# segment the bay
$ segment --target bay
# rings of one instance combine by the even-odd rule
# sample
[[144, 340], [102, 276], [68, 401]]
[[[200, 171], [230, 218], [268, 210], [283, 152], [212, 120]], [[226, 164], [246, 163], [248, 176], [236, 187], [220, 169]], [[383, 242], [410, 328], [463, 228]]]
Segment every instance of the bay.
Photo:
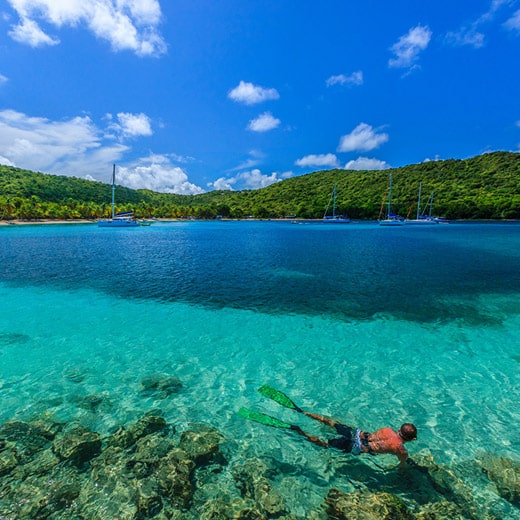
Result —
[[[411, 454], [427, 453], [459, 473], [488, 502], [489, 490], [475, 473], [465, 469], [484, 451], [519, 461], [520, 380], [520, 225], [516, 223], [456, 223], [427, 227], [382, 228], [373, 223], [353, 223], [347, 226], [267, 221], [234, 222], [171, 222], [130, 230], [102, 229], [88, 225], [11, 226], [0, 228], [0, 390], [2, 394], [0, 421], [51, 412], [63, 419], [76, 421], [105, 434], [155, 408], [181, 431], [193, 422], [209, 422], [225, 434], [231, 459], [238, 460], [254, 455], [271, 458], [287, 468], [278, 485], [299, 516], [320, 503], [331, 486], [349, 489], [395, 469], [395, 458], [384, 456], [373, 461], [318, 448], [289, 433], [246, 422], [235, 414], [244, 405], [294, 423], [322, 437], [329, 435], [328, 429], [262, 398], [255, 390], [265, 382], [281, 389], [303, 407], [367, 430], [413, 421], [419, 429], [418, 441], [409, 445]], [[139, 392], [142, 379], [157, 373], [176, 375], [184, 383], [182, 392], [165, 400]], [[77, 404], [88, 395], [103, 395], [103, 405], [94, 412]], [[494, 497], [499, 507], [509, 510], [504, 500]]]

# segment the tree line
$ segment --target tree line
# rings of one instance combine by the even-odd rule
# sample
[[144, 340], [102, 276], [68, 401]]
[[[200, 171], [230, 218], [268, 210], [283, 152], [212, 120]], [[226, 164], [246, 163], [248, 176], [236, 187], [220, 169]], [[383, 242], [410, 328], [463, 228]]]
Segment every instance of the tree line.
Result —
[[[349, 215], [353, 219], [377, 219], [386, 196], [390, 171], [393, 178], [392, 209], [403, 216], [415, 215], [419, 183], [422, 183], [423, 201], [433, 194], [433, 213], [451, 219], [520, 219], [520, 153], [494, 152], [463, 160], [431, 161], [383, 171], [326, 170], [291, 178], [257, 190], [229, 191], [213, 191], [197, 195], [179, 195], [117, 187], [117, 211], [134, 211], [138, 217], [176, 218], [189, 217], [212, 219], [220, 216], [224, 218], [322, 218], [335, 184], [337, 192], [337, 212]], [[111, 211], [111, 185], [73, 177], [51, 175], [0, 165], [0, 219], [94, 219], [109, 216]]]

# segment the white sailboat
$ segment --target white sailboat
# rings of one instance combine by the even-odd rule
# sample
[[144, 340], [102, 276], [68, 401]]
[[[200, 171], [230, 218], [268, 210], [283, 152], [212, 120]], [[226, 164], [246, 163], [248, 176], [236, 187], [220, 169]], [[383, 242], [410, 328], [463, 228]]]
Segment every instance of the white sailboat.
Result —
[[426, 206], [430, 208], [430, 213], [428, 216], [421, 212], [421, 199], [422, 181], [419, 186], [417, 209], [416, 219], [406, 219], [404, 222], [405, 225], [434, 225], [440, 223], [436, 218], [431, 216], [431, 209], [433, 201], [433, 192]]
[[[389, 183], [387, 203], [387, 210], [385, 219], [379, 219], [379, 226], [402, 226], [404, 222], [403, 221], [402, 217], [394, 213], [392, 213], [391, 208], [392, 184], [392, 173], [390, 173], [389, 179]], [[380, 211], [382, 212], [383, 206]]]
[[[334, 223], [341, 224], [350, 223], [350, 219], [348, 216], [340, 215], [336, 215], [336, 185], [334, 185], [333, 191], [330, 199], [324, 214], [323, 221], [325, 223]], [[332, 204], [332, 215], [327, 215], [331, 202]]]
[[133, 212], [125, 212], [115, 213], [115, 164], [113, 165], [112, 186], [112, 198], [111, 207], [112, 205], [111, 218], [109, 219], [102, 219], [98, 220], [98, 227], [113, 227], [122, 228], [137, 227], [140, 225], [138, 220], [134, 216]]

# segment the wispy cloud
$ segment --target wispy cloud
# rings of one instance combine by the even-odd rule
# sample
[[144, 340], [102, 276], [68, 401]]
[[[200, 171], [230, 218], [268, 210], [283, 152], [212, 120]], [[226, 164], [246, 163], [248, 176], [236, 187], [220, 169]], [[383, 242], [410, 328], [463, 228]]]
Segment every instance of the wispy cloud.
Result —
[[388, 134], [383, 132], [379, 132], [370, 125], [361, 122], [352, 132], [341, 137], [340, 140], [337, 151], [341, 152], [360, 151], [369, 151], [377, 148], [389, 140]]
[[208, 184], [208, 187], [213, 189], [220, 190], [234, 191], [236, 189], [259, 189], [288, 178], [292, 176], [292, 172], [288, 172], [282, 173], [274, 172], [269, 175], [263, 173], [258, 169], [253, 169], [253, 170], [242, 172], [236, 175], [228, 177], [220, 177], [215, 181]]
[[236, 102], [248, 105], [252, 105], [264, 102], [270, 100], [275, 100], [280, 98], [279, 94], [277, 90], [273, 88], [265, 88], [248, 82], [240, 81], [239, 85], [231, 90], [228, 94], [228, 98]]
[[35, 47], [60, 44], [59, 39], [44, 32], [39, 22], [59, 28], [64, 26], [73, 27], [85, 26], [99, 38], [109, 42], [115, 51], [130, 50], [141, 56], [156, 56], [166, 52], [166, 44], [159, 31], [162, 15], [158, 0], [102, 0], [68, 1], [44, 0], [7, 0], [19, 16], [19, 23], [11, 27], [10, 36], [16, 41]]
[[482, 32], [478, 31], [476, 27], [472, 26], [473, 27], [464, 27], [459, 30], [455, 32], [451, 32], [447, 33], [446, 37], [446, 41], [450, 44], [457, 46], [470, 46], [478, 49], [484, 46], [485, 42], [485, 36]]
[[428, 26], [424, 26], [418, 25], [417, 27], [411, 28], [407, 34], [400, 37], [398, 41], [391, 47], [391, 51], [394, 53], [395, 57], [390, 59], [388, 63], [391, 68], [409, 68], [415, 66], [420, 53], [426, 49], [432, 37], [432, 32]]
[[[124, 157], [131, 149], [124, 139], [148, 135], [151, 130], [146, 123], [150, 121], [145, 114], [118, 113], [117, 123], [110, 122], [111, 129], [100, 128], [87, 116], [55, 121], [46, 118], [29, 116], [23, 113], [12, 110], [2, 110], [0, 114], [0, 163], [53, 174], [70, 175], [107, 181], [107, 165], [114, 163], [122, 164], [120, 183], [132, 188], [145, 188], [163, 192], [186, 194], [202, 193], [204, 190], [190, 182], [185, 171], [172, 161], [180, 163], [187, 161], [173, 155], [151, 155], [129, 165], [124, 163]], [[119, 125], [120, 135], [114, 135], [114, 124]]]
[[266, 132], [272, 130], [276, 128], [280, 125], [281, 121], [273, 116], [270, 112], [265, 112], [256, 118], [250, 121], [248, 125], [248, 129], [255, 132]]
[[59, 44], [61, 40], [52, 37], [43, 32], [43, 31], [35, 21], [26, 18], [22, 18], [19, 24], [12, 27], [12, 28], [8, 33], [11, 38], [16, 41], [33, 47], [50, 46]]
[[[475, 20], [461, 27], [455, 31], [451, 31], [447, 33], [445, 39], [447, 43], [457, 46], [469, 46], [478, 49], [484, 46], [486, 42], [486, 36], [482, 28], [485, 24], [491, 22], [495, 19], [498, 12], [501, 8], [512, 4], [512, 0], [492, 0], [489, 9]], [[507, 28], [514, 29], [516, 14], [503, 25]], [[520, 29], [520, 11], [517, 12], [518, 17], [519, 31]]]
[[264, 154], [260, 151], [256, 150], [251, 150], [249, 153], [249, 157], [243, 161], [237, 166], [230, 169], [231, 172], [235, 171], [239, 171], [250, 170], [257, 166], [261, 163], [264, 158]]
[[303, 157], [294, 162], [296, 165], [302, 167], [337, 167], [338, 165], [337, 157], [331, 153], [326, 154], [311, 154]]
[[344, 168], [350, 170], [383, 170], [392, 167], [384, 161], [373, 158], [359, 157], [358, 159], [350, 161], [346, 163]]
[[517, 10], [513, 15], [512, 17], [507, 20], [504, 24], [504, 25], [507, 29], [515, 31], [520, 33], [520, 10]]
[[0, 74], [0, 85], [7, 83], [9, 81], [7, 77], [4, 75]]
[[363, 75], [362, 71], [356, 71], [349, 75], [342, 74], [330, 76], [326, 81], [326, 84], [328, 87], [336, 85], [353, 85], [358, 86], [363, 84]]

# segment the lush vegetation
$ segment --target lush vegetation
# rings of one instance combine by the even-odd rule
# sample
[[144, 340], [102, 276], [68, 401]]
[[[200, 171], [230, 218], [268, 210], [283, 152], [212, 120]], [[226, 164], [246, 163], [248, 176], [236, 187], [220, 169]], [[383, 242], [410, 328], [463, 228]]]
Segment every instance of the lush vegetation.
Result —
[[[259, 190], [231, 191], [215, 191], [191, 196], [157, 193], [146, 190], [134, 190], [117, 186], [117, 211], [134, 211], [137, 216], [167, 218], [185, 217], [215, 218], [218, 214], [225, 218], [283, 218], [289, 215], [300, 218], [321, 218], [336, 183], [338, 212], [347, 214], [353, 219], [377, 219], [387, 190], [390, 170], [393, 176], [392, 209], [403, 216], [415, 215], [419, 183], [422, 182], [424, 201], [434, 192], [433, 213], [449, 218], [520, 219], [520, 153], [495, 152], [464, 160], [432, 161], [385, 171], [328, 170], [291, 178]], [[72, 177], [48, 175], [6, 166], [0, 166], [0, 219], [94, 219], [110, 215], [111, 185]]]

